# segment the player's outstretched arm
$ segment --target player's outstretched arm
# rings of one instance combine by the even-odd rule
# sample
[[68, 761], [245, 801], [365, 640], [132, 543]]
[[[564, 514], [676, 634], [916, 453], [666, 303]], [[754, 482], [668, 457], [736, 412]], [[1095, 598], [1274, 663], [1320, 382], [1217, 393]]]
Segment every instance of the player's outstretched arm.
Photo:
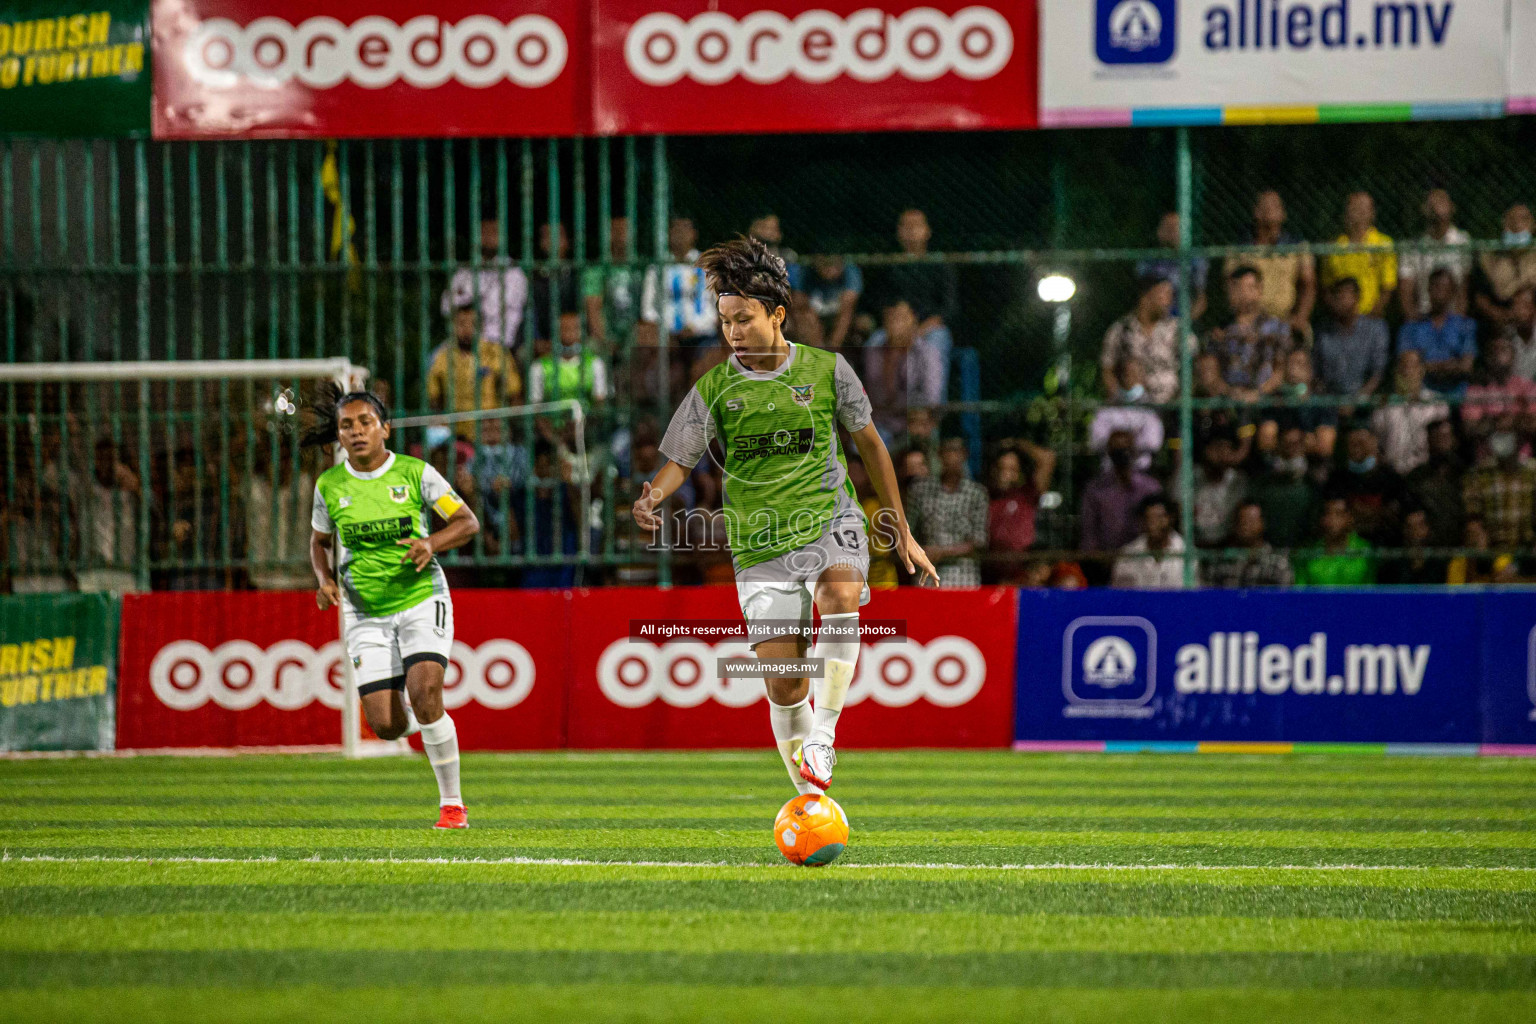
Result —
[[632, 507], [632, 514], [637, 525], [649, 532], [660, 528], [662, 520], [655, 510], [686, 480], [690, 470], [669, 459], [650, 481], [641, 481], [641, 497], [635, 501]]
[[[913, 538], [902, 504], [893, 464], [888, 451], [872, 421], [851, 434], [881, 505], [880, 512], [894, 517], [896, 535], [892, 546], [901, 559], [908, 573], [918, 576], [918, 586], [931, 577], [935, 585], [939, 583], [938, 573], [922, 548]], [[889, 528], [889, 523], [879, 522], [873, 527], [878, 530]]]

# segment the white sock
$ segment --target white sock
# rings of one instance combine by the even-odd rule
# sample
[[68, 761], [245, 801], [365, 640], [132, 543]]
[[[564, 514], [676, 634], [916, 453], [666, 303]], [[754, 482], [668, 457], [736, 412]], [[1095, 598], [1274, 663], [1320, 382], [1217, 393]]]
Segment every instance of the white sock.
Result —
[[424, 749], [435, 773], [439, 787], [441, 805], [463, 805], [460, 793], [460, 759], [456, 728], [450, 716], [445, 712], [438, 720], [420, 726]]
[[823, 628], [832, 627], [837, 635], [819, 637], [810, 657], [822, 659], [824, 663], [823, 675], [814, 681], [815, 703], [814, 716], [809, 741], [830, 746], [834, 744], [836, 726], [855, 672], [860, 646], [858, 636], [859, 612], [822, 615], [821, 622]]
[[783, 706], [769, 701], [770, 721], [779, 752], [797, 792], [804, 794], [816, 791], [813, 785], [801, 777], [796, 759], [812, 726], [812, 714], [808, 696], [795, 705]]

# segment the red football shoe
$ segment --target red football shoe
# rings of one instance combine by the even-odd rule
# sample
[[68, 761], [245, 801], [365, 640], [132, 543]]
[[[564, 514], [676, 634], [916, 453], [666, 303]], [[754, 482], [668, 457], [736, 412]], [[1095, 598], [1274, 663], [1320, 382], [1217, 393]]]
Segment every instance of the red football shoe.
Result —
[[441, 809], [440, 817], [434, 827], [438, 829], [463, 829], [468, 827], [466, 811], [462, 805], [443, 805]]

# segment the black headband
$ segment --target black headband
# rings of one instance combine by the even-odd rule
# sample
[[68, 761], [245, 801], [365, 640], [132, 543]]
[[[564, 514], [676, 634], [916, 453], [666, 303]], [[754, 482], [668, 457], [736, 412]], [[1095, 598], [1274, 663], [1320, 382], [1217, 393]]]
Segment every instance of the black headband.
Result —
[[786, 304], [772, 297], [737, 291], [719, 291], [716, 298], [732, 296], [754, 299], [762, 303], [770, 313], [775, 309]]
[[337, 400], [335, 408], [338, 414], [348, 404], [358, 401], [368, 402], [379, 414], [381, 422], [386, 423], [390, 420], [390, 413], [383, 405], [379, 397], [370, 391], [354, 391], [343, 395]]

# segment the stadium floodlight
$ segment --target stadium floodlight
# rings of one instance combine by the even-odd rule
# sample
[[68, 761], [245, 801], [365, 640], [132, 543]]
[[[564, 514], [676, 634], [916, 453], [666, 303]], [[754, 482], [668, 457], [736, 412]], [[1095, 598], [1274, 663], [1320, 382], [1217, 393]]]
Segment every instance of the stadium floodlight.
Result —
[[1037, 292], [1040, 299], [1045, 302], [1055, 304], [1064, 303], [1070, 301], [1076, 293], [1077, 287], [1076, 282], [1068, 275], [1058, 272], [1052, 272], [1041, 277], [1037, 284]]

